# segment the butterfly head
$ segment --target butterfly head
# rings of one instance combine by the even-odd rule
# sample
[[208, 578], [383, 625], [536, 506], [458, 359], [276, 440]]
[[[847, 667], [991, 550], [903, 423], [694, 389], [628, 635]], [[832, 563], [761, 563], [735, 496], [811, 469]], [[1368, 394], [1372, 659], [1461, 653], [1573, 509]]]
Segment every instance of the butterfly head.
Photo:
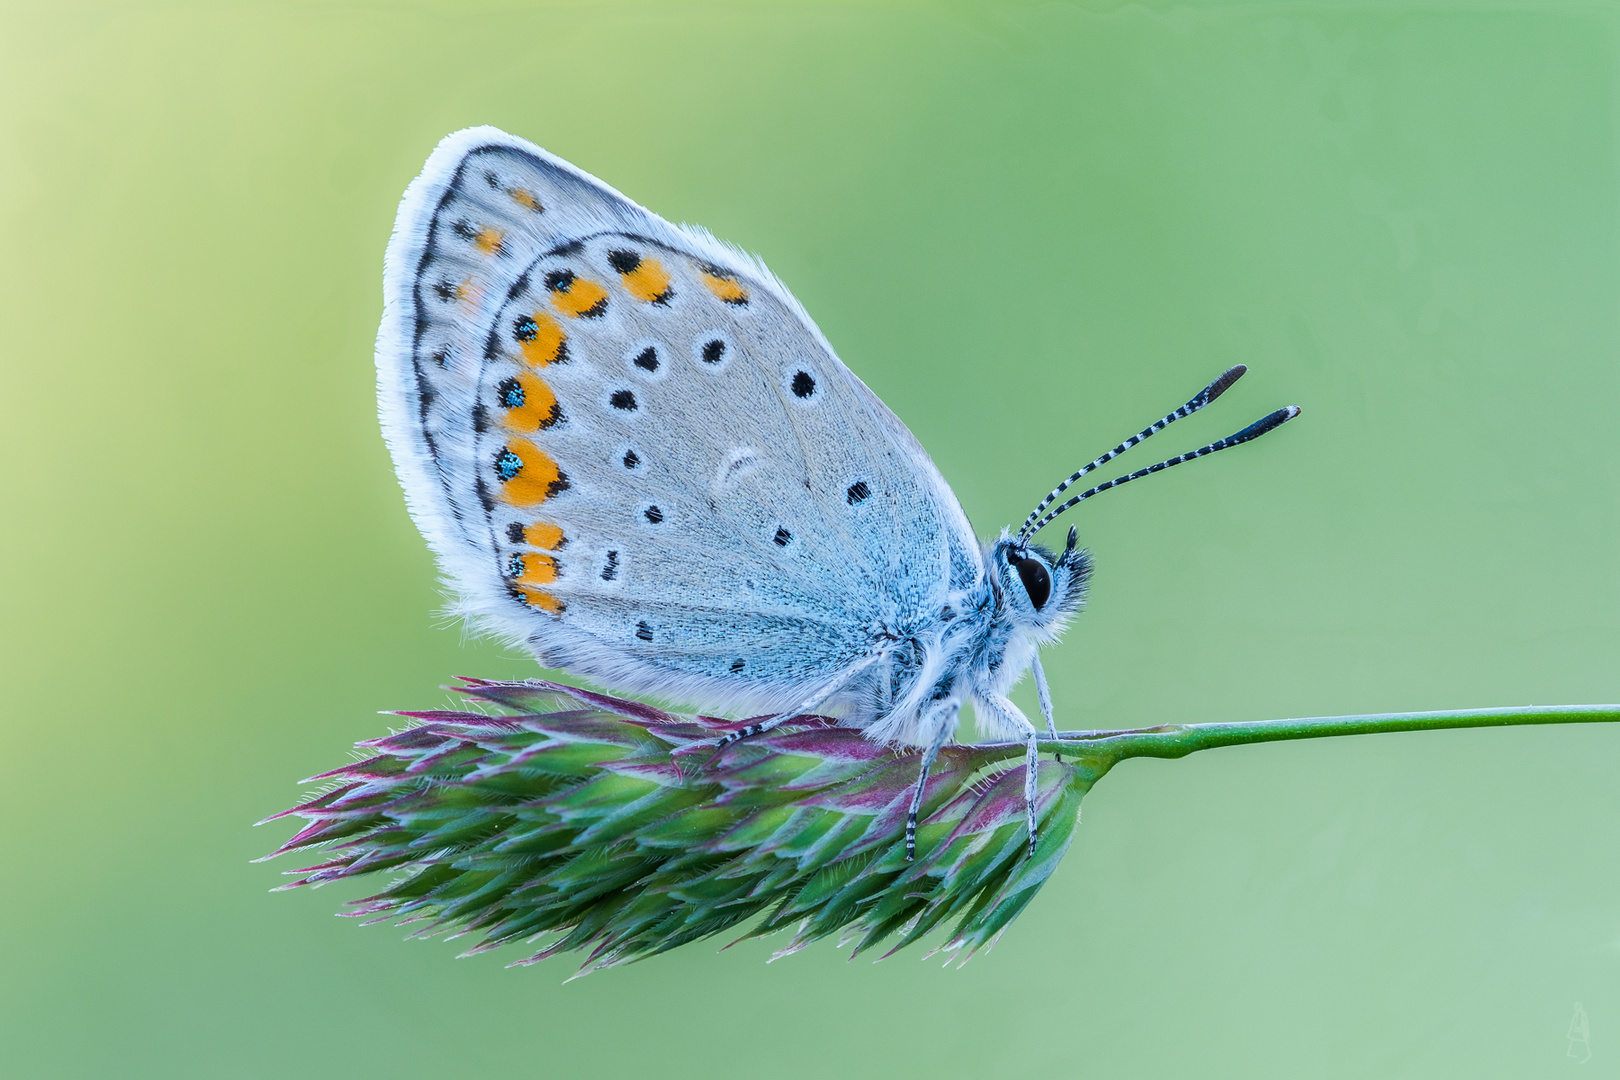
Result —
[[1091, 568], [1090, 553], [1077, 547], [1077, 532], [1071, 528], [1065, 549], [1059, 554], [1006, 533], [992, 545], [990, 553], [991, 572], [1006, 616], [1015, 627], [1040, 637], [1054, 636], [1083, 604]]

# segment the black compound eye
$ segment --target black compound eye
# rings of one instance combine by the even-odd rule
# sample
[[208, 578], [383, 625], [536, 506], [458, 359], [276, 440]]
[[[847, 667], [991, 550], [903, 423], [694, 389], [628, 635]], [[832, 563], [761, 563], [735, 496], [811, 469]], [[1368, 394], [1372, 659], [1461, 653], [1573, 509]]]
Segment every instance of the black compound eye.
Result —
[[1012, 560], [1033, 606], [1036, 610], [1040, 610], [1050, 598], [1052, 587], [1050, 573], [1045, 563], [1038, 558], [1026, 556], [1021, 557], [1014, 555]]

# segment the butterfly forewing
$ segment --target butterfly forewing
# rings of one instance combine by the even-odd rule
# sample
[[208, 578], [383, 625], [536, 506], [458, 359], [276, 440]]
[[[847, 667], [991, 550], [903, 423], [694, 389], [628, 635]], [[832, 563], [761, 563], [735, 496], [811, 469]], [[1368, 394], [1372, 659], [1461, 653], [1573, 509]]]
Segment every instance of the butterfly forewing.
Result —
[[530, 144], [485, 128], [446, 139], [407, 195], [390, 249], [385, 321], [378, 352], [383, 422], [417, 522], [439, 554], [467, 613], [528, 644], [542, 660], [623, 686], [716, 705], [777, 702], [860, 661], [879, 633], [932, 617], [951, 590], [978, 572], [977, 547], [958, 505], [902, 425], [838, 360], [796, 303], [760, 266], [700, 233], [676, 228]]

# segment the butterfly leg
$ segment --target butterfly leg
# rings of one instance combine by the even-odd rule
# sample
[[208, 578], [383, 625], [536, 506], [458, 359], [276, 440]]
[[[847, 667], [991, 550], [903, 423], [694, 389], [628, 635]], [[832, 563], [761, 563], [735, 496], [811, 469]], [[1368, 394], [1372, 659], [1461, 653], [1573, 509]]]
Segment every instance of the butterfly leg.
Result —
[[846, 686], [862, 671], [878, 661], [881, 654], [873, 652], [842, 671], [808, 698], [792, 708], [769, 716], [761, 721], [729, 733], [717, 741], [717, 747], [722, 749], [738, 741], [764, 733], [795, 717], [807, 714], [825, 703]]
[[956, 726], [955, 719], [960, 710], [960, 703], [953, 701], [940, 711], [938, 728], [924, 752], [921, 763], [919, 777], [914, 790], [908, 814], [905, 832], [906, 861], [913, 861], [917, 849], [915, 840], [919, 814], [931, 768], [939, 752], [950, 737]]
[[[1055, 740], [1057, 736], [1050, 693], [1047, 681], [1037, 652], [1032, 661], [1032, 666], [1040, 707], [1048, 728], [1051, 737]], [[1056, 759], [1062, 761], [1060, 752]]]
[[1025, 786], [1026, 814], [1030, 855], [1034, 853], [1037, 837], [1037, 824], [1036, 805], [1038, 761], [1038, 730], [1009, 699], [1001, 695], [987, 695], [976, 699], [990, 708], [1006, 725], [1015, 729], [1026, 745], [1026, 763]]
[[[728, 733], [717, 741], [717, 747], [724, 748], [736, 742], [770, 731], [792, 716], [801, 714], [804, 710], [793, 711], [775, 714], [758, 723], [748, 725], [736, 731]], [[814, 708], [813, 704], [808, 708]]]
[[1026, 812], [1030, 857], [1034, 856], [1037, 838], [1036, 804], [1038, 761], [1037, 733], [1031, 724], [1026, 737], [1026, 765], [1025, 788]]

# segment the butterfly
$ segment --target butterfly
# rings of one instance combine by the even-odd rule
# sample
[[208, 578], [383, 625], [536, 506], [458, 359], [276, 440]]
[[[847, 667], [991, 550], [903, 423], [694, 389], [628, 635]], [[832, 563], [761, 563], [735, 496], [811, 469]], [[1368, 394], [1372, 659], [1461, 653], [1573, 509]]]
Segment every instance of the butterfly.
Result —
[[1054, 642], [1084, 601], [1092, 561], [1071, 529], [1061, 552], [1035, 545], [1034, 536], [1064, 511], [1100, 491], [1255, 438], [1299, 413], [1290, 406], [1227, 438], [1056, 502], [1081, 478], [1169, 424], [1207, 406], [1245, 372], [1235, 366], [1181, 407], [1070, 476], [1019, 527], [981, 544], [950, 488], [906, 426], [840, 361], [807, 313], [761, 262], [698, 228], [673, 225], [540, 147], [487, 126], [446, 137], [404, 195], [386, 254], [384, 312], [376, 348], [381, 423], [409, 509], [457, 599], [456, 612], [553, 667], [617, 688], [756, 718], [724, 740], [749, 738], [795, 716], [823, 712], [879, 740], [923, 749], [905, 837], [909, 858], [929, 769], [971, 700], [986, 735], [1025, 742], [1029, 841], [1034, 849], [1037, 730], [1007, 694], [1032, 669], [1048, 732], [1057, 735], [1038, 647]]

